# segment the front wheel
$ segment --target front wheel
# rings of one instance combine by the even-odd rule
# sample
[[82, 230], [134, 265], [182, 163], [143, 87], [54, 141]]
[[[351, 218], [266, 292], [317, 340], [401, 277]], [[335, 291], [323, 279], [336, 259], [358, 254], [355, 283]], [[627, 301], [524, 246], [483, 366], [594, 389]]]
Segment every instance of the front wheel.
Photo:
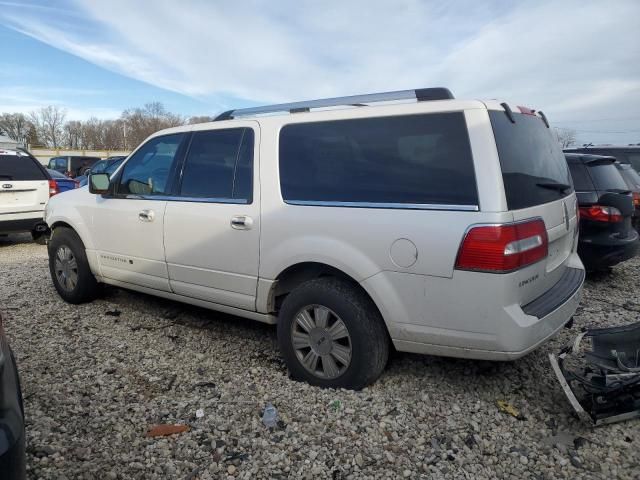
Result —
[[345, 388], [358, 390], [375, 381], [386, 367], [389, 351], [389, 338], [383, 321], [376, 307], [364, 292], [347, 282], [336, 278], [320, 278], [306, 282], [295, 289], [285, 298], [279, 314], [278, 327], [278, 339], [281, 351], [292, 378], [305, 381], [313, 385], [329, 388]]
[[97, 294], [98, 284], [90, 269], [83, 243], [75, 231], [69, 228], [59, 227], [54, 230], [48, 245], [49, 261], [49, 268], [54, 285], [59, 295], [66, 301], [73, 304], [78, 304], [93, 300]]

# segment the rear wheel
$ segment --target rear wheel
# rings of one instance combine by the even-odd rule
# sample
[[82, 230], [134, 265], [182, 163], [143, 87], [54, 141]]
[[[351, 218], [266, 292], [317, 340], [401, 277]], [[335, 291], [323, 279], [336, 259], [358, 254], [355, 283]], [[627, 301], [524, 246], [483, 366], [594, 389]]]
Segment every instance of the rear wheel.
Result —
[[364, 293], [346, 281], [334, 278], [321, 278], [306, 282], [295, 289], [286, 297], [279, 314], [278, 337], [280, 348], [292, 378], [322, 387], [360, 389], [375, 381], [381, 374], [387, 362], [389, 351], [389, 339], [384, 323], [376, 307]]
[[49, 245], [49, 268], [54, 285], [60, 296], [69, 303], [78, 304], [93, 300], [97, 294], [98, 284], [89, 267], [84, 246], [76, 232], [69, 228], [59, 227], [53, 231]]

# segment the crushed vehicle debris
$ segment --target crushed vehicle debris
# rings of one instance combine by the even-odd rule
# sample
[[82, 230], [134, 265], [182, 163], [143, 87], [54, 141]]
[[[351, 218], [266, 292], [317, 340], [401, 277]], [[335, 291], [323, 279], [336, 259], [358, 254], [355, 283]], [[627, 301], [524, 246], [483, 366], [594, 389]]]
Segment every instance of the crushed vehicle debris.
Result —
[[[550, 354], [549, 358], [555, 373], [569, 401], [580, 418], [595, 426], [613, 423], [640, 417], [640, 321], [629, 325], [605, 328], [586, 329], [577, 336], [572, 344], [562, 349], [558, 355]], [[590, 341], [591, 350], [585, 349], [584, 345]]]

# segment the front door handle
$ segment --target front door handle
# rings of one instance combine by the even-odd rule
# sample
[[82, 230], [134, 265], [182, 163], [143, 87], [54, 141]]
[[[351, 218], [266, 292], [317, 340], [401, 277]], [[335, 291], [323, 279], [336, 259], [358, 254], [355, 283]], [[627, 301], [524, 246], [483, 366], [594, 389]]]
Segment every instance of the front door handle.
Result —
[[251, 217], [244, 215], [240, 215], [238, 216], [233, 216], [230, 223], [232, 228], [240, 230], [246, 230], [251, 229], [253, 224], [253, 220]]
[[155, 214], [153, 210], [146, 209], [141, 211], [140, 211], [138, 215], [139, 220], [143, 222], [151, 222], [154, 220]]

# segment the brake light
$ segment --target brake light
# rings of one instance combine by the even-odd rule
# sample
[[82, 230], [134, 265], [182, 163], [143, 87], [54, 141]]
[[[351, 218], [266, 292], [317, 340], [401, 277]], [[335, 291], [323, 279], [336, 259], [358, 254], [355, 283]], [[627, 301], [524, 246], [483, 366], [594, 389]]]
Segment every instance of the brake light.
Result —
[[533, 115], [535, 116], [535, 110], [528, 107], [520, 106], [516, 107], [519, 109], [522, 114]]
[[621, 211], [614, 207], [595, 205], [587, 207], [579, 207], [580, 219], [590, 220], [599, 222], [616, 223], [621, 222], [623, 218]]
[[534, 219], [524, 222], [511, 224], [478, 226], [471, 228], [465, 237], [460, 248], [456, 264], [456, 269], [497, 273], [504, 273], [513, 271], [535, 263], [547, 257], [548, 251], [548, 239], [545, 225], [543, 219]]
[[49, 197], [51, 197], [59, 193], [60, 193], [57, 183], [53, 180], [50, 179], [48, 182], [49, 184]]

